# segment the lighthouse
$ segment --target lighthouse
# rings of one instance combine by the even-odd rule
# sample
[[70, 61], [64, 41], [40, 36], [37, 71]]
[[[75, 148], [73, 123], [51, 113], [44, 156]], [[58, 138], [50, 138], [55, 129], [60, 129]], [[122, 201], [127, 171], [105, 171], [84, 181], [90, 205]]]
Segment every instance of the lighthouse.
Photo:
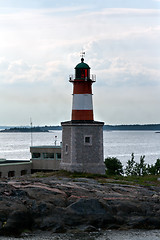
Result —
[[88, 64], [84, 62], [84, 58], [82, 54], [81, 62], [75, 66], [75, 76], [71, 75], [69, 76], [69, 80], [73, 85], [73, 91], [72, 108], [71, 121], [61, 122], [62, 128], [62, 152], [61, 169], [73, 172], [82, 172], [100, 174], [105, 174], [105, 169], [103, 153], [103, 122], [94, 121], [93, 105], [92, 98], [92, 85], [96, 80], [96, 76], [90, 74], [90, 68]]
[[73, 96], [72, 115], [72, 121], [93, 121], [93, 113], [92, 94], [92, 83], [95, 82], [95, 77], [93, 77], [95, 75], [92, 75], [92, 79], [90, 77], [90, 66], [89, 68], [88, 64], [84, 63], [84, 58], [81, 58], [81, 63], [78, 64], [75, 68], [75, 78], [73, 81], [71, 77], [70, 78], [70, 82], [74, 83], [73, 84]]

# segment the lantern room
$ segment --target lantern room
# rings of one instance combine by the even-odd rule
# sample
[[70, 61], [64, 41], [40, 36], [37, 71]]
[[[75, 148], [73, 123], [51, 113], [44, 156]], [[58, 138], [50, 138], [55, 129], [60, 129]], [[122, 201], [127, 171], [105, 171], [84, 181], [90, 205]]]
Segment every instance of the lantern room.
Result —
[[92, 83], [95, 82], [95, 75], [92, 75], [90, 78], [90, 68], [88, 64], [84, 63], [84, 58], [82, 57], [80, 63], [76, 65], [75, 70], [75, 76], [74, 78], [71, 74], [70, 76], [70, 80], [69, 81], [73, 83], [73, 94], [72, 113], [72, 121], [92, 121], [94, 120], [93, 113], [92, 94]]
[[75, 68], [75, 79], [78, 80], [86, 80], [84, 81], [90, 80], [90, 66], [89, 68], [88, 64], [84, 63], [84, 58], [81, 58], [81, 63], [78, 64]]

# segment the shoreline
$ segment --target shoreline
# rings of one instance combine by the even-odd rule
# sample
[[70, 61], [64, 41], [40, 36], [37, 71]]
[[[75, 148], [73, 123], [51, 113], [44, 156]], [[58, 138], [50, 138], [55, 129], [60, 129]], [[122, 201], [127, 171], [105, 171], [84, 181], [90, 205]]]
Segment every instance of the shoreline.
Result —
[[[160, 124], [126, 124], [110, 125], [106, 125], [106, 123], [103, 127], [103, 130], [106, 131], [155, 131], [155, 133], [160, 133]], [[62, 126], [49, 126], [45, 125], [47, 126], [36, 126], [30, 127], [32, 126], [27, 126], [15, 127], [17, 126], [12, 127], [8, 126], [9, 127], [0, 126], [1, 131], [0, 132], [12, 132], [10, 133], [19, 132], [17, 133], [22, 132], [45, 132], [54, 131], [56, 130], [61, 131], [62, 130]]]

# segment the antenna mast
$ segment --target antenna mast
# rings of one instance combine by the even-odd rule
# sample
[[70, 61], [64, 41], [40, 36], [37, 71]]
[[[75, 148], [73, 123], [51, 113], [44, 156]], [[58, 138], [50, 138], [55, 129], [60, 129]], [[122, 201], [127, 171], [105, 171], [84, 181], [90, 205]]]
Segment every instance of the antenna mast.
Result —
[[30, 117], [30, 121], [31, 131], [31, 147], [33, 144], [32, 131], [32, 119]]

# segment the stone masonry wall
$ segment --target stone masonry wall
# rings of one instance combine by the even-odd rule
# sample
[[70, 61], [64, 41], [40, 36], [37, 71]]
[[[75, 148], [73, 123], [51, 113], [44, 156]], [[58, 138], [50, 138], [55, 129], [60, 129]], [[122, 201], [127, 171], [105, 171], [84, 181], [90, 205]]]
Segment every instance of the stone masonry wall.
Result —
[[[62, 135], [62, 146], [63, 144], [62, 151], [62, 155], [61, 168], [70, 171], [84, 172], [93, 173], [97, 173], [104, 174], [105, 172], [104, 162], [103, 155], [103, 125], [102, 123], [98, 123], [94, 124], [95, 123], [85, 124], [80, 123], [76, 124], [72, 124], [71, 122], [66, 122], [66, 124], [62, 123], [63, 128]], [[85, 143], [85, 137], [89, 137], [91, 141], [90, 143]], [[68, 145], [68, 152], [66, 152], [66, 145]]]

